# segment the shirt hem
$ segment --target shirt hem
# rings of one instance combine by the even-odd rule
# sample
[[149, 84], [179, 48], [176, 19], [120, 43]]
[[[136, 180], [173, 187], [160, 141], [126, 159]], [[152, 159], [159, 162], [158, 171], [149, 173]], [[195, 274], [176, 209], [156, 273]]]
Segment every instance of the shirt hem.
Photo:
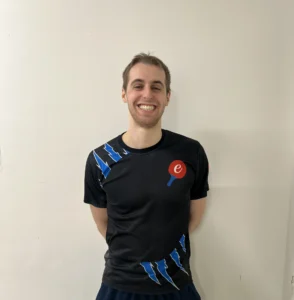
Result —
[[[180, 292], [171, 286], [171, 288], [165, 289], [161, 291], [151, 292], [153, 291], [143, 290], [145, 289], [140, 290], [122, 287], [122, 285], [111, 283], [112, 282], [105, 279], [103, 279], [102, 282], [105, 285], [111, 288], [121, 292], [125, 292], [130, 293], [144, 295], [162, 295]], [[191, 284], [195, 284], [193, 282], [193, 280], [187, 280], [186, 282], [182, 284], [181, 289], [181, 290], [185, 288], [187, 286]]]

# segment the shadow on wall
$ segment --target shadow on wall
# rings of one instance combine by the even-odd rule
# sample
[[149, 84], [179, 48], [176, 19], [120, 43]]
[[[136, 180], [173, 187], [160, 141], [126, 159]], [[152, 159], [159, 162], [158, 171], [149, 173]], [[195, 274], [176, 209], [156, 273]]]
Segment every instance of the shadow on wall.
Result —
[[162, 122], [163, 128], [168, 130], [177, 132], [178, 124], [178, 97], [176, 92], [172, 91], [169, 105], [165, 108], [165, 111], [162, 118], [163, 122]]
[[[195, 243], [198, 243], [195, 239], [195, 233], [193, 233], [190, 237], [191, 256], [191, 260], [190, 263], [193, 280], [196, 288], [201, 297], [201, 300], [208, 300], [208, 295], [214, 294], [213, 293], [213, 289], [207, 294], [203, 286], [202, 286], [200, 278], [196, 269], [196, 264], [198, 259], [197, 257], [197, 253]], [[206, 218], [206, 212], [210, 210], [210, 206], [212, 201], [213, 201], [213, 197], [211, 185], [211, 174], [209, 174], [209, 181], [210, 189], [208, 193], [207, 200], [206, 210], [201, 223], [197, 229], [196, 232], [201, 229]], [[208, 156], [208, 150], [206, 146], [205, 137], [205, 132], [197, 132], [190, 137], [200, 142], [201, 145], [203, 146], [206, 153], [208, 157], [209, 163], [211, 163], [211, 158], [209, 154]], [[213, 274], [212, 270], [207, 269], [207, 276], [211, 278], [212, 279], [213, 278]]]
[[[197, 243], [198, 242], [194, 239], [195, 235], [194, 233], [190, 236], [191, 258], [190, 264], [193, 280], [196, 288], [201, 297], [201, 300], [208, 300], [208, 296], [201, 283], [200, 277], [199, 277], [196, 269], [197, 255], [195, 243]], [[209, 181], [210, 189], [208, 193], [207, 200], [206, 210], [201, 223], [197, 229], [196, 231], [200, 230], [206, 218], [206, 212], [209, 211], [210, 205], [213, 200], [212, 190], [211, 185], [211, 174], [209, 174]], [[208, 157], [209, 163], [211, 162], [211, 158], [207, 150], [206, 143], [204, 142], [205, 138], [205, 132], [199, 133], [197, 132], [190, 137], [200, 142], [201, 145], [203, 146], [206, 153]], [[207, 270], [208, 271], [207, 275], [213, 278], [213, 273], [211, 269], [211, 271]], [[209, 294], [211, 295], [213, 293], [213, 289]]]
[[[277, 153], [273, 148], [271, 153], [263, 151], [268, 145], [267, 136], [264, 137], [264, 132], [254, 132], [250, 131], [242, 132], [231, 131], [225, 134], [217, 133], [199, 132], [191, 136], [202, 144], [208, 155], [211, 167], [211, 172], [209, 176], [210, 190], [208, 194], [207, 206], [201, 225], [190, 238], [191, 244], [191, 269], [195, 284], [203, 300], [244, 299], [267, 299], [271, 300], [281, 299], [283, 280], [281, 276], [284, 271], [284, 257], [288, 211], [289, 205], [288, 191], [285, 187], [278, 184], [277, 175], [269, 171], [267, 162]], [[278, 176], [284, 174], [282, 168], [276, 167], [273, 162], [272, 168], [277, 170]], [[218, 185], [212, 185], [213, 177], [218, 178]], [[276, 184], [272, 184], [273, 180]]]
[[[204, 290], [202, 284], [201, 286], [201, 281], [197, 273], [196, 267], [197, 255], [193, 239], [193, 235], [191, 236], [190, 237], [191, 256], [190, 264], [193, 280], [193, 281], [198, 292], [201, 297], [201, 300], [207, 300], [206, 294]], [[208, 197], [208, 201], [210, 201], [211, 197], [209, 195]], [[202, 225], [198, 226], [201, 227], [201, 226]], [[198, 227], [197, 229], [199, 229]]]
[[291, 284], [292, 276], [294, 276], [294, 169], [292, 169], [292, 188], [290, 196], [290, 204], [289, 215], [287, 239], [287, 250], [285, 264], [284, 284], [284, 288], [283, 299], [285, 300], [292, 299], [294, 298], [291, 298], [292, 289]]
[[[224, 197], [222, 189], [213, 189], [209, 194], [207, 198], [207, 204], [206, 213], [203, 218], [202, 223], [196, 231], [190, 236], [191, 254], [191, 268], [193, 280], [202, 300], [247, 299], [256, 299], [252, 293], [253, 291], [248, 284], [248, 282], [244, 282], [242, 271], [242, 264], [238, 259], [242, 254], [239, 250], [240, 246], [230, 232], [226, 232], [225, 226], [221, 225], [221, 217], [219, 216], [213, 221], [215, 213], [221, 212], [221, 208], [213, 200], [222, 201], [221, 197]], [[235, 195], [239, 192], [235, 190], [231, 193]], [[236, 226], [233, 219], [232, 220], [232, 227]], [[226, 206], [227, 202], [223, 201]]]

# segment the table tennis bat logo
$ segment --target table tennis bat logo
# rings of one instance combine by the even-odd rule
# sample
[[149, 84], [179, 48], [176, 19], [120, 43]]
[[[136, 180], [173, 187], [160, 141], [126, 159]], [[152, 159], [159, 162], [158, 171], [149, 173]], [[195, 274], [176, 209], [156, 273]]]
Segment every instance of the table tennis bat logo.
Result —
[[179, 160], [174, 160], [169, 166], [168, 171], [171, 176], [169, 181], [167, 185], [168, 186], [170, 187], [174, 180], [177, 179], [182, 179], [186, 174], [186, 166], [183, 161]]

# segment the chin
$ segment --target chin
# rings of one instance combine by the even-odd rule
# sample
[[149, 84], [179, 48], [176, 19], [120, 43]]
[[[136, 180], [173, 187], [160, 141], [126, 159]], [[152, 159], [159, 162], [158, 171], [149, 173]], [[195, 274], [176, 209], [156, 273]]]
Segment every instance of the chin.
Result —
[[142, 117], [134, 112], [130, 111], [130, 113], [134, 123], [135, 124], [140, 127], [143, 128], [149, 129], [157, 126], [161, 119], [161, 117], [163, 113], [159, 116], [157, 115], [156, 117], [150, 118], [147, 117], [147, 118]]
[[134, 123], [140, 127], [148, 129], [152, 128], [157, 126], [160, 120], [161, 119], [151, 120], [144, 120], [137, 118], [133, 118]]

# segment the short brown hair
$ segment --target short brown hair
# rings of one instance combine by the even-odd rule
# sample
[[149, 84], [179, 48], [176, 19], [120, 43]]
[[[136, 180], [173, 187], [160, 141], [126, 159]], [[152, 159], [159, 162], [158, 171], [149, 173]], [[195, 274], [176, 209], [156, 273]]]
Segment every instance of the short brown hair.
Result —
[[123, 78], [123, 89], [126, 90], [127, 88], [129, 77], [129, 73], [130, 71], [133, 66], [139, 63], [147, 64], [156, 66], [160, 68], [165, 72], [165, 76], [166, 92], [169, 93], [170, 91], [171, 77], [170, 72], [167, 66], [158, 58], [149, 54], [144, 53], [140, 53], [140, 54], [135, 55], [132, 60], [125, 69], [122, 76]]

